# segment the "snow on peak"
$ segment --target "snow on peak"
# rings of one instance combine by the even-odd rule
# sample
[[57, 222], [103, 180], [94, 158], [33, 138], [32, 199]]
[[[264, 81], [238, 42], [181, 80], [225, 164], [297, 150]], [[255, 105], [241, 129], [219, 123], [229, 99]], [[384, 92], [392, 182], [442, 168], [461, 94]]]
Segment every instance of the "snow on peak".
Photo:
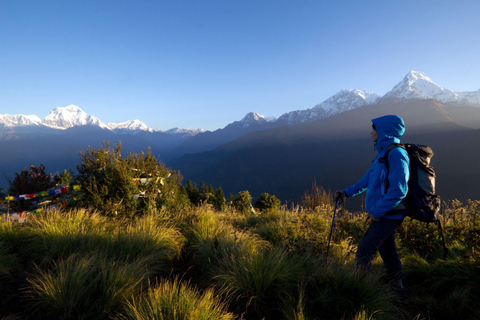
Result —
[[38, 116], [34, 115], [20, 115], [22, 114], [14, 115], [10, 115], [6, 114], [4, 115], [0, 115], [0, 123], [5, 125], [6, 126], [10, 127], [19, 126], [36, 126], [40, 125], [42, 121], [41, 120]]
[[60, 129], [64, 130], [75, 126], [90, 125], [95, 125], [108, 130], [108, 126], [97, 118], [86, 113], [82, 109], [74, 105], [70, 105], [65, 107], [58, 107], [52, 110], [49, 115], [46, 116], [42, 123], [47, 126], [56, 129]]
[[109, 123], [107, 124], [108, 128], [112, 129], [113, 130], [124, 130], [139, 131], [143, 131], [154, 132], [155, 130], [150, 128], [144, 123], [137, 119], [133, 120], [129, 120], [121, 123]]
[[373, 93], [356, 89], [343, 89], [333, 96], [329, 98], [323, 102], [315, 106], [313, 109], [323, 109], [329, 116], [345, 111], [354, 109], [369, 104], [374, 103], [379, 97], [378, 95]]
[[479, 90], [470, 92], [456, 92], [456, 93], [462, 100], [475, 105], [480, 105], [480, 88]]
[[422, 72], [414, 71], [410, 71], [401, 82], [400, 82], [389, 92], [383, 97], [388, 98], [395, 98], [418, 99], [435, 99], [442, 102], [452, 102], [461, 100], [460, 96], [454, 92], [438, 85], [434, 82]]
[[250, 112], [246, 114], [246, 116], [239, 122], [245, 123], [252, 124], [250, 123], [266, 122], [270, 122], [275, 120], [275, 118], [271, 117], [266, 117], [255, 112]]
[[193, 136], [197, 134], [206, 132], [206, 130], [202, 129], [195, 129], [191, 128], [187, 129], [183, 129], [176, 127], [166, 131], [165, 133], [170, 134], [184, 134]]
[[282, 115], [278, 120], [290, 124], [294, 124], [313, 121], [329, 117], [339, 113], [368, 105], [374, 103], [379, 97], [378, 95], [373, 93], [356, 89], [342, 89], [341, 91], [319, 104], [310, 109], [293, 111]]
[[255, 112], [250, 112], [246, 114], [246, 115], [243, 119], [237, 122], [238, 123], [243, 127], [248, 127], [251, 125], [258, 124], [262, 124], [270, 122], [274, 122], [276, 119], [273, 117], [266, 117]]

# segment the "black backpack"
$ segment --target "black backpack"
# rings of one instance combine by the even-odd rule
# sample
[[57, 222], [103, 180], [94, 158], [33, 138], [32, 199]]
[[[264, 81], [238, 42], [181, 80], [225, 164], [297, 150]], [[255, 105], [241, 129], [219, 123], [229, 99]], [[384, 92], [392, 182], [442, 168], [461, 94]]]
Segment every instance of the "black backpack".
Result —
[[[413, 219], [428, 223], [436, 223], [441, 233], [444, 250], [444, 259], [448, 252], [445, 241], [443, 229], [438, 218], [441, 207], [441, 201], [440, 196], [436, 194], [435, 187], [435, 172], [430, 164], [430, 160], [434, 153], [430, 147], [422, 145], [410, 144], [400, 144], [394, 143], [387, 147], [384, 158], [388, 170], [388, 153], [395, 148], [402, 148], [406, 150], [409, 156], [410, 162], [410, 177], [408, 183], [408, 192], [406, 197], [402, 203], [406, 208], [406, 215]], [[390, 212], [394, 214], [395, 210]]]
[[394, 143], [387, 147], [384, 158], [388, 169], [388, 155], [391, 150], [395, 148], [402, 148], [406, 150], [409, 156], [410, 162], [410, 176], [408, 184], [409, 189], [406, 197], [403, 203], [408, 210], [407, 215], [414, 219], [428, 223], [433, 222], [437, 222], [441, 206], [441, 200], [435, 191], [435, 172], [430, 163], [430, 159], [434, 154], [431, 148], [423, 145], [409, 144], [398, 144]]

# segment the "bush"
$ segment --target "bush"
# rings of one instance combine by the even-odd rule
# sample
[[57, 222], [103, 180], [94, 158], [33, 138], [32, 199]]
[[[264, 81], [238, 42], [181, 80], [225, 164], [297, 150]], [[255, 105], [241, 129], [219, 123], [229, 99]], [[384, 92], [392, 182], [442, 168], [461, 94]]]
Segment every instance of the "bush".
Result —
[[275, 210], [280, 208], [281, 201], [275, 196], [274, 195], [270, 195], [267, 193], [262, 193], [260, 196], [259, 200], [255, 201], [254, 207], [259, 209], [260, 211], [264, 212], [272, 210]]
[[154, 212], [161, 207], [180, 209], [187, 207], [190, 203], [185, 193], [181, 192], [181, 178], [179, 174], [169, 170], [151, 154], [150, 150], [146, 153], [131, 153], [126, 156], [122, 155], [122, 147], [120, 141], [112, 149], [107, 141], [95, 151], [91, 146], [80, 155], [82, 163], [77, 168], [79, 174], [78, 179], [83, 187], [84, 196], [80, 206], [91, 206], [107, 215], [119, 217], [130, 217], [134, 215]]
[[243, 214], [247, 215], [251, 213], [252, 213], [253, 209], [251, 202], [252, 202], [252, 198], [249, 192], [247, 191], [242, 191], [235, 195], [230, 195], [229, 199], [229, 203], [234, 209]]

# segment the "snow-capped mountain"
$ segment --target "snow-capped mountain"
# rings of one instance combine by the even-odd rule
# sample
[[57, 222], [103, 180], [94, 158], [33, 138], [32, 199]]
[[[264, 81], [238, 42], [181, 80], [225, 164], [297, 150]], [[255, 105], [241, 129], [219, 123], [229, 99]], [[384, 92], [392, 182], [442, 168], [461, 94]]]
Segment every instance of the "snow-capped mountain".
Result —
[[75, 126], [92, 125], [98, 126], [104, 129], [109, 129], [109, 127], [104, 123], [97, 118], [84, 112], [83, 110], [78, 107], [74, 105], [70, 105], [65, 107], [58, 107], [52, 110], [45, 118], [42, 122], [42, 124], [51, 128], [64, 130]]
[[392, 90], [381, 98], [394, 98], [417, 99], [434, 99], [440, 102], [444, 102], [448, 103], [455, 102], [460, 102], [470, 104], [480, 104], [480, 91], [470, 92], [454, 92], [439, 85], [434, 82], [422, 72], [414, 71], [410, 71], [401, 82], [398, 83]]
[[125, 131], [141, 131], [156, 132], [161, 131], [150, 128], [144, 123], [137, 119], [119, 123], [109, 123], [107, 124], [108, 128], [112, 130]]
[[259, 124], [271, 122], [276, 121], [276, 118], [272, 117], [267, 117], [259, 114], [255, 112], [250, 112], [246, 114], [246, 116], [239, 122], [245, 127], [247, 127], [254, 124]]
[[471, 92], [456, 92], [456, 94], [460, 96], [462, 99], [462, 100], [475, 105], [480, 105], [480, 88], [479, 90]]
[[0, 115], [0, 126], [9, 128], [16, 127], [46, 127], [58, 130], [64, 130], [72, 127], [89, 125], [99, 127], [103, 129], [124, 133], [139, 132], [175, 134], [180, 134], [193, 136], [206, 130], [201, 129], [184, 129], [174, 128], [164, 132], [163, 131], [151, 128], [138, 119], [126, 121], [121, 123], [110, 123], [106, 124], [96, 117], [88, 114], [76, 105], [70, 105], [65, 107], [58, 107], [54, 109], [47, 115], [43, 121], [37, 115]]
[[0, 115], [0, 124], [2, 124], [9, 127], [14, 126], [36, 126], [40, 125], [42, 121], [38, 116], [34, 115], [10, 115], [6, 114], [4, 115]]
[[266, 117], [255, 112], [250, 112], [246, 114], [244, 118], [239, 121], [236, 121], [228, 125], [223, 129], [228, 129], [230, 130], [236, 128], [238, 128], [242, 130], [248, 128], [273, 122], [277, 121], [276, 120], [276, 118], [272, 117]]
[[348, 90], [344, 89], [338, 93], [319, 104], [310, 109], [293, 111], [288, 113], [286, 113], [279, 117], [278, 121], [283, 122], [289, 125], [313, 121], [329, 117], [339, 113], [361, 107], [375, 102], [379, 97], [378, 95], [373, 93], [355, 89]]
[[200, 133], [206, 132], [206, 130], [202, 129], [195, 129], [191, 128], [187, 129], [182, 129], [177, 127], [169, 130], [165, 131], [165, 133], [170, 134], [182, 134], [189, 135], [193, 136]]

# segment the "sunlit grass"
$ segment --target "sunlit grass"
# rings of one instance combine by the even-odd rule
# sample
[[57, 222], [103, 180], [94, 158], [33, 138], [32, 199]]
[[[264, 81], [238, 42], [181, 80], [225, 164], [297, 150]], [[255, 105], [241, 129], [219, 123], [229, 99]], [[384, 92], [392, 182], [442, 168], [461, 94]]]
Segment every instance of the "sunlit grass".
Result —
[[146, 216], [130, 220], [111, 220], [95, 212], [80, 209], [66, 212], [55, 211], [41, 215], [25, 226], [25, 233], [28, 243], [24, 248], [35, 262], [41, 265], [46, 264], [59, 258], [65, 258], [75, 253], [81, 253], [86, 254], [97, 253], [104, 257], [128, 261], [150, 258], [151, 263], [158, 264], [165, 260], [170, 260], [178, 256], [185, 241], [179, 232], [152, 216]]
[[150, 276], [144, 260], [138, 260], [130, 263], [108, 260], [96, 255], [85, 256], [81, 255], [72, 255], [68, 258], [59, 260], [48, 270], [38, 268], [36, 273], [28, 280], [30, 284], [27, 291], [27, 297], [33, 301], [31, 309], [43, 317], [49, 316], [64, 319], [84, 319], [93, 318], [102, 319], [122, 306], [125, 301], [131, 297]]
[[[366, 275], [355, 271], [354, 258], [358, 242], [368, 225], [360, 214], [338, 213], [327, 261], [325, 255], [332, 218], [331, 206], [318, 206], [309, 210], [275, 210], [262, 214], [241, 214], [228, 210], [219, 212], [208, 206], [175, 211], [160, 210], [144, 216], [127, 219], [113, 219], [102, 216], [93, 210], [79, 209], [64, 212], [56, 211], [34, 216], [23, 225], [0, 222], [0, 282], [4, 298], [11, 292], [23, 297], [12, 313], [7, 305], [0, 313], [17, 317], [18, 310], [25, 312], [19, 316], [42, 319], [104, 319], [120, 317], [124, 319], [171, 319], [171, 312], [183, 315], [179, 319], [223, 319], [310, 319], [375, 320], [475, 318], [480, 312], [480, 290], [475, 284], [480, 283], [478, 252], [479, 235], [476, 229], [472, 229], [474, 220], [458, 203], [453, 203], [443, 216], [449, 255], [444, 260], [440, 235], [436, 226], [406, 220], [398, 232], [397, 242], [403, 262], [409, 305], [403, 305], [389, 284], [381, 280], [384, 273], [381, 259], [376, 256], [371, 272]], [[28, 288], [21, 288], [23, 280], [15, 281], [16, 277], [27, 280]], [[210, 313], [216, 307], [219, 313]], [[167, 277], [175, 280], [158, 280]]]
[[161, 280], [156, 286], [150, 286], [146, 293], [135, 297], [126, 304], [125, 310], [119, 318], [129, 320], [169, 319], [202, 320], [232, 320], [236, 318], [234, 315], [226, 311], [226, 305], [218, 299], [212, 289], [208, 289], [202, 292], [192, 287], [187, 283], [182, 283], [177, 277], [173, 281], [167, 280]]
[[222, 295], [226, 297], [227, 301], [237, 304], [237, 308], [244, 308], [244, 310], [238, 310], [259, 318], [264, 316], [269, 317], [273, 317], [283, 313], [282, 311], [288, 303], [295, 299], [292, 294], [298, 293], [297, 286], [299, 282], [299, 278], [302, 274], [302, 269], [304, 261], [298, 256], [292, 256], [281, 249], [273, 248], [255, 252], [250, 251], [242, 253], [238, 255], [233, 254], [223, 259], [218, 266], [214, 280]]

